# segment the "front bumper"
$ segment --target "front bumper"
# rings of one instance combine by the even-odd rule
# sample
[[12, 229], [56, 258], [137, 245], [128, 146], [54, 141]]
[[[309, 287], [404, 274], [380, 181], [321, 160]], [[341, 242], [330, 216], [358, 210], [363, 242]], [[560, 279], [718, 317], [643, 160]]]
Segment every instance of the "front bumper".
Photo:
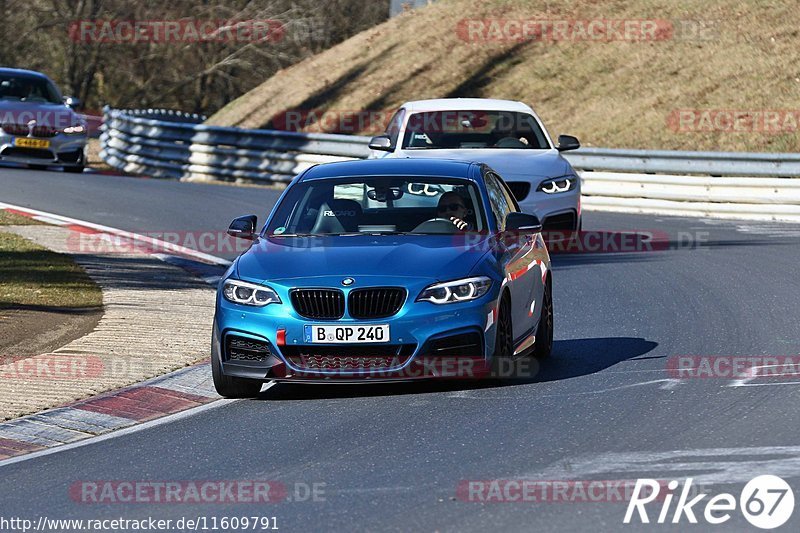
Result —
[[[386, 319], [356, 320], [348, 317], [332, 321], [307, 319], [297, 315], [290, 303], [272, 304], [261, 309], [233, 304], [218, 295], [212, 343], [212, 349], [224, 375], [260, 380], [319, 381], [399, 381], [436, 378], [469, 379], [484, 377], [490, 370], [490, 356], [494, 351], [496, 303], [499, 292], [499, 285], [477, 301], [442, 305], [413, 301], [417, 293], [409, 287], [409, 299], [395, 316]], [[304, 342], [304, 326], [313, 324], [348, 325], [389, 324], [391, 340], [387, 343], [353, 344], [311, 344]], [[241, 354], [233, 346], [245, 346], [246, 341], [253, 341], [260, 346], [258, 353]]]
[[518, 201], [523, 212], [534, 214], [542, 221], [544, 231], [559, 230], [575, 231], [580, 229], [580, 188], [576, 186], [576, 189], [562, 193], [552, 194], [531, 190], [523, 199]]
[[84, 151], [88, 139], [86, 135], [68, 135], [61, 133], [54, 136], [40, 139], [49, 142], [49, 146], [45, 148], [29, 148], [14, 146], [15, 136], [0, 131], [0, 161], [10, 162], [23, 164], [49, 166], [80, 166], [85, 164], [85, 156]]

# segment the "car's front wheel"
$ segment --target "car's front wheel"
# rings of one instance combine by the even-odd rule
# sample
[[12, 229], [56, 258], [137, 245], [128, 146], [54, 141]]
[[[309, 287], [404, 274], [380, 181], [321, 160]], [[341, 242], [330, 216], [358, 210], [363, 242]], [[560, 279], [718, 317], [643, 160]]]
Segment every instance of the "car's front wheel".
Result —
[[510, 297], [506, 294], [501, 300], [498, 312], [496, 327], [495, 349], [492, 358], [492, 377], [496, 378], [500, 378], [507, 370], [506, 366], [511, 359], [513, 355], [514, 348], [513, 343], [513, 332], [511, 318], [511, 306]]
[[211, 362], [213, 383], [218, 394], [225, 398], [252, 398], [258, 395], [262, 386], [262, 382], [258, 380], [228, 376], [223, 373], [219, 353], [216, 347], [217, 344], [215, 340], [212, 347]]
[[549, 278], [548, 279], [545, 288], [543, 301], [543, 305], [536, 335], [536, 339], [533, 354], [538, 359], [542, 359], [546, 358], [551, 354], [553, 343], [554, 319], [552, 293], [552, 284]]

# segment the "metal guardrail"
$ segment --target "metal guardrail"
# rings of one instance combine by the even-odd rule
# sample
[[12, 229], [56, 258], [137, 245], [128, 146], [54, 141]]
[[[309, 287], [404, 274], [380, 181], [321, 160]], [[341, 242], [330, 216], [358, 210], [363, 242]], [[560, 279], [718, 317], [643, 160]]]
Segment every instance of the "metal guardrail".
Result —
[[111, 166], [121, 171], [159, 177], [186, 179], [250, 180], [266, 182], [286, 182], [306, 168], [314, 164], [356, 158], [366, 158], [369, 154], [368, 137], [261, 130], [245, 130], [236, 128], [209, 126], [188, 121], [182, 122], [152, 118], [161, 112], [155, 111], [133, 111], [111, 109], [107, 107], [104, 111], [104, 130], [101, 136], [101, 157]]
[[[786, 179], [800, 177], [800, 154], [666, 151], [585, 148], [563, 154], [582, 175], [584, 204], [587, 208], [671, 214], [687, 214], [800, 221], [800, 180]], [[185, 179], [244, 180], [266, 182], [286, 182], [306, 168], [315, 164], [370, 156], [369, 137], [267, 130], [249, 130], [200, 124], [203, 117], [162, 110], [117, 110], [106, 107], [104, 111], [105, 126], [101, 139], [101, 156], [109, 165], [122, 171], [152, 176]]]
[[575, 168], [585, 170], [648, 173], [690, 174], [718, 176], [787, 177], [800, 177], [800, 154], [786, 153], [697, 152], [682, 151], [583, 148], [577, 151], [566, 153], [565, 156]]

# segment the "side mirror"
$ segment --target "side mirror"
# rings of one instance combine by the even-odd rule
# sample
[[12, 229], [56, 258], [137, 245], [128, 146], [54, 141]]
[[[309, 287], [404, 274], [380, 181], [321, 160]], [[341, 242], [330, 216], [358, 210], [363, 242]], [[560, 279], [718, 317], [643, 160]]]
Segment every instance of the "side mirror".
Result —
[[536, 215], [517, 212], [513, 212], [506, 215], [505, 226], [505, 232], [515, 232], [519, 234], [534, 234], [542, 231], [542, 224]]
[[67, 96], [63, 98], [65, 105], [73, 109], [74, 109], [78, 108], [81, 104], [80, 100], [78, 98], [71, 96]]
[[379, 135], [372, 138], [369, 143], [369, 148], [373, 150], [386, 151], [392, 151], [393, 149], [391, 138], [387, 135]]
[[558, 143], [557, 150], [560, 152], [566, 151], [573, 150], [580, 148], [580, 144], [579, 140], [575, 137], [570, 135], [559, 135], [558, 139]]
[[232, 221], [227, 231], [228, 235], [238, 238], [249, 240], [256, 240], [257, 215], [248, 215], [246, 216], [238, 217]]

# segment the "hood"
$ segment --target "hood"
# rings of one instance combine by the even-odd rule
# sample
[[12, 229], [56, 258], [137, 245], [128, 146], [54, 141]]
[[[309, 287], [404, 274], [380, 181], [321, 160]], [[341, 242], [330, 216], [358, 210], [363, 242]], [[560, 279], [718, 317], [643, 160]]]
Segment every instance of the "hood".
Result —
[[499, 173], [504, 180], [557, 177], [571, 172], [571, 167], [556, 149], [544, 150], [510, 149], [432, 149], [430, 150], [403, 150], [397, 153], [397, 157], [449, 159], [478, 162], [486, 164]]
[[490, 237], [482, 235], [373, 236], [358, 235], [353, 236], [261, 238], [237, 260], [237, 273], [239, 278], [250, 282], [278, 281], [282, 279], [339, 276], [368, 276], [425, 278], [433, 281], [455, 279], [467, 276], [478, 261], [487, 251]]
[[35, 120], [37, 126], [47, 126], [60, 129], [82, 123], [80, 115], [66, 105], [59, 103], [37, 102], [26, 102], [0, 99], [0, 123], [27, 124], [30, 120]]

